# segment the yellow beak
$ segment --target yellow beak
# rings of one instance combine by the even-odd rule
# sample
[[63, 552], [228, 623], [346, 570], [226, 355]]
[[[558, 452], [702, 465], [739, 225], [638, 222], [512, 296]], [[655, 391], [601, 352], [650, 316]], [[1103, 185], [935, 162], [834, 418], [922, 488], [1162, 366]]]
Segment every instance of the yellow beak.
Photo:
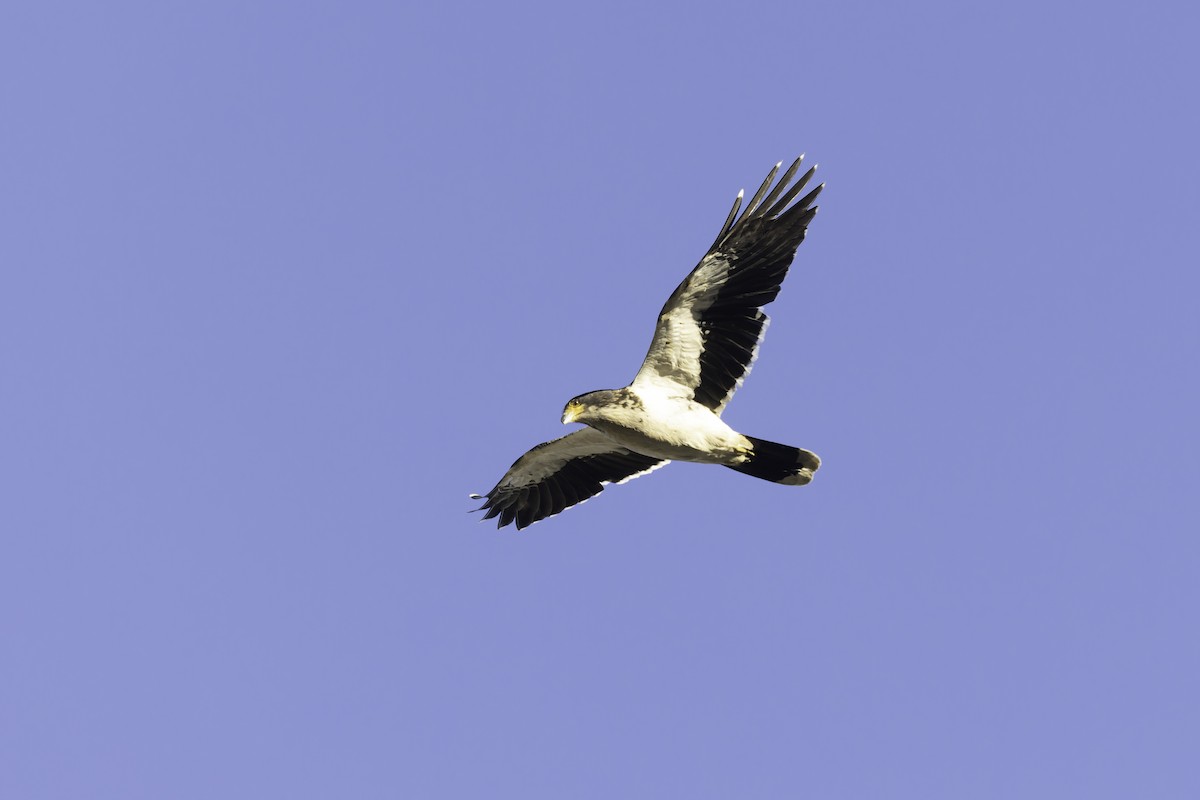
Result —
[[583, 410], [583, 406], [578, 403], [569, 403], [564, 412], [562, 418], [562, 424], [569, 424], [575, 421]]

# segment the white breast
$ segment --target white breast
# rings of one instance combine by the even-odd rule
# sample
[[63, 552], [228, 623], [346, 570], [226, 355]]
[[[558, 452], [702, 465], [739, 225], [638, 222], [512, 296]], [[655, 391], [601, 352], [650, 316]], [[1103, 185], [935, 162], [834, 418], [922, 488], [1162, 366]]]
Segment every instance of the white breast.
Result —
[[620, 443], [638, 452], [672, 460], [712, 463], [736, 462], [751, 444], [705, 407], [681, 397], [643, 389], [639, 393], [642, 409], [615, 409], [601, 422], [592, 424]]

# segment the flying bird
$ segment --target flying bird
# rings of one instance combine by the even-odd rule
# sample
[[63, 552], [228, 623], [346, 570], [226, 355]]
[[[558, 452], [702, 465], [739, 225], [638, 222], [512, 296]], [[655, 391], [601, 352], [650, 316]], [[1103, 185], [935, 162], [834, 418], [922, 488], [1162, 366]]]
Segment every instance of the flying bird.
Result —
[[773, 183], [782, 163], [776, 164], [740, 215], [744, 192], [739, 192], [714, 244], [663, 305], [647, 356], [629, 387], [589, 392], [572, 398], [563, 409], [562, 424], [583, 423], [588, 427], [536, 446], [519, 458], [489, 493], [470, 497], [483, 500], [484, 519], [499, 517], [498, 528], [514, 522], [518, 530], [601, 493], [605, 484], [626, 482], [675, 460], [722, 465], [747, 475], [793, 487], [809, 483], [822, 462], [813, 452], [740, 434], [720, 419], [723, 410], [750, 370], [769, 321], [761, 308], [775, 299], [817, 207], [813, 203], [825, 184], [796, 199], [816, 170], [815, 165], [794, 182], [803, 154]]

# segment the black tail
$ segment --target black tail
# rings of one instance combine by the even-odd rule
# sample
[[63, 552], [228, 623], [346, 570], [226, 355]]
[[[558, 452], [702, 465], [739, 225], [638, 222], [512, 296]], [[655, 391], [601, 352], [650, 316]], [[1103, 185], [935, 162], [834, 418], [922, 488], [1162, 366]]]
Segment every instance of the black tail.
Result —
[[753, 451], [748, 461], [738, 465], [726, 465], [732, 469], [757, 478], [788, 485], [805, 485], [811, 481], [821, 462], [817, 455], [809, 451], [747, 436], [753, 446]]

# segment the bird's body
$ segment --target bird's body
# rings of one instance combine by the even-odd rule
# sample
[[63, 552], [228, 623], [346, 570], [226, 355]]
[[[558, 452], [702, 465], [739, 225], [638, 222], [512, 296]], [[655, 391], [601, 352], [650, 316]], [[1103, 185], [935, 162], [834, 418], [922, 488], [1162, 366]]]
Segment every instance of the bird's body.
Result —
[[[585, 411], [571, 415], [569, 421], [583, 422], [632, 451], [666, 460], [729, 465], [742, 463], [751, 447], [749, 440], [734, 430], [712, 411], [690, 399], [648, 389], [644, 386], [612, 391], [595, 392], [579, 397]], [[606, 404], [587, 402], [594, 395], [600, 400], [614, 394], [620, 399]]]
[[566, 403], [562, 423], [581, 422], [589, 427], [537, 446], [516, 461], [498, 484], [484, 498], [485, 520], [498, 516], [500, 528], [514, 521], [519, 529], [596, 495], [606, 483], [620, 483], [676, 460], [721, 465], [763, 479], [787, 485], [807, 485], [821, 462], [812, 452], [740, 434], [720, 418], [726, 405], [748, 372], [769, 321], [761, 308], [774, 300], [816, 208], [812, 204], [823, 185], [792, 204], [816, 168], [812, 168], [793, 184], [801, 156], [771, 188], [780, 163], [770, 173], [739, 218], [740, 192], [713, 246], [662, 307], [648, 354], [631, 384], [621, 389], [589, 392]]

